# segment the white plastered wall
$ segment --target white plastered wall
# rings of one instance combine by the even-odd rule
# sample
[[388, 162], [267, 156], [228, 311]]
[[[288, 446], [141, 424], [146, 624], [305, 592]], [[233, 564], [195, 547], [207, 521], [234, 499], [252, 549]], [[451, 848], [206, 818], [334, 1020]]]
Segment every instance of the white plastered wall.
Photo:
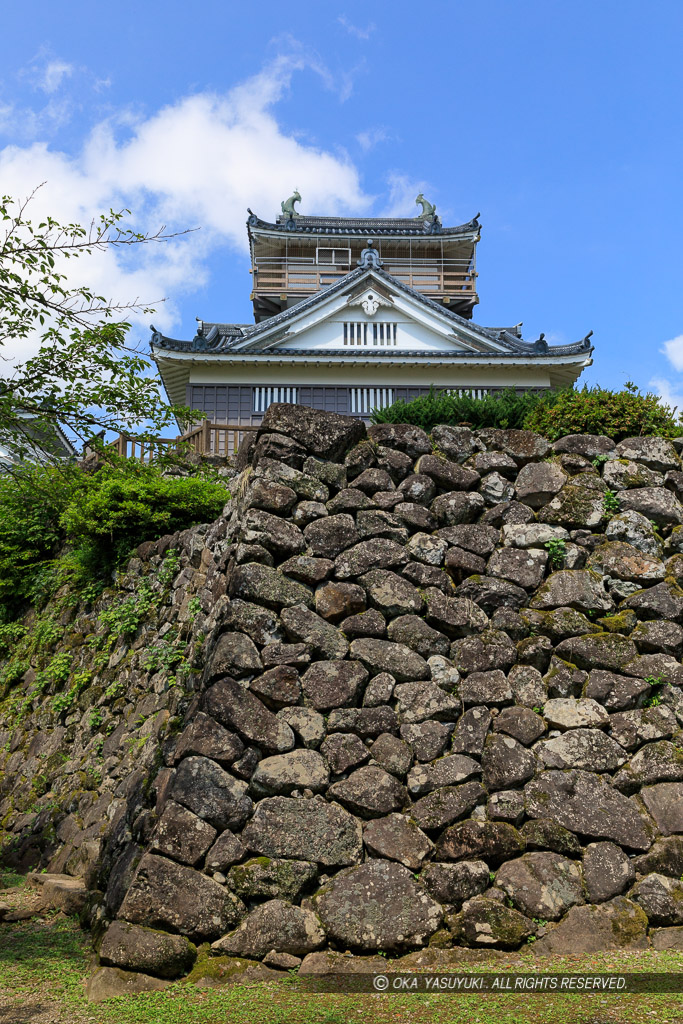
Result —
[[193, 363], [188, 381], [193, 384], [211, 384], [308, 385], [344, 386], [349, 385], [372, 387], [406, 386], [467, 387], [549, 387], [550, 380], [547, 367], [491, 366], [455, 366], [406, 364], [401, 366], [388, 366], [378, 359], [375, 365], [371, 357], [354, 365], [304, 365], [291, 362], [225, 363]]
[[[397, 324], [396, 345], [390, 346], [391, 351], [432, 351], [444, 353], [455, 353], [466, 350], [454, 341], [452, 342], [440, 337], [423, 325], [407, 318], [396, 311], [382, 310], [370, 318], [357, 308], [349, 308], [342, 314], [308, 328], [305, 333], [298, 334], [279, 342], [278, 347], [304, 351], [319, 350], [326, 351], [345, 348], [360, 354], [372, 351], [373, 323]], [[344, 346], [344, 322], [367, 324], [368, 345]]]

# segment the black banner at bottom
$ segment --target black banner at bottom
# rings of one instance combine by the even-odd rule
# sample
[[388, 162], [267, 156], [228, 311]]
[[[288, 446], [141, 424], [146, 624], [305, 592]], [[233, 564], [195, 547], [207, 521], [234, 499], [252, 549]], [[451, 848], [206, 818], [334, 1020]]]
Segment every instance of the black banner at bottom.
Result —
[[593, 992], [606, 993], [683, 993], [683, 973], [468, 973], [446, 972], [423, 973], [387, 971], [386, 974], [375, 973], [299, 975], [299, 982], [308, 991], [321, 993], [330, 992], [390, 994], [437, 993], [473, 995], [482, 993], [513, 994], [553, 993], [562, 994]]

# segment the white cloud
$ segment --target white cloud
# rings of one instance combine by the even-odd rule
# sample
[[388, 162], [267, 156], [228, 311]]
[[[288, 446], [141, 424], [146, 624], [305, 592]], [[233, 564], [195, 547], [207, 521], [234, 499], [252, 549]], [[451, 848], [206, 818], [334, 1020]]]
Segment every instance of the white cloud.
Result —
[[392, 171], [387, 178], [387, 182], [389, 189], [389, 196], [387, 205], [380, 215], [387, 217], [414, 217], [418, 215], [421, 209], [415, 205], [415, 198], [419, 192], [428, 190], [428, 183], [423, 180], [412, 178], [404, 174]]
[[388, 141], [391, 137], [389, 133], [385, 127], [380, 126], [358, 133], [355, 138], [363, 151], [368, 151], [383, 142]]
[[36, 109], [9, 104], [0, 106], [0, 133], [26, 142], [42, 137], [51, 137], [69, 121], [73, 113], [73, 104], [68, 97], [58, 98], [53, 96], [42, 108]]
[[676, 370], [683, 371], [683, 334], [682, 334], [664, 343], [660, 351], [667, 357]]
[[42, 45], [28, 63], [18, 71], [18, 77], [27, 81], [33, 89], [51, 95], [59, 90], [66, 80], [73, 77], [77, 71], [84, 71], [53, 53], [50, 47]]
[[673, 408], [677, 409], [679, 416], [683, 413], [683, 393], [679, 392], [675, 384], [665, 378], [653, 378], [648, 383], [648, 388], [658, 394], [662, 400]]
[[[656, 377], [649, 381], [648, 387], [654, 391], [669, 405], [677, 409], [679, 416], [683, 414], [683, 384], [679, 381], [672, 381], [665, 377]], [[664, 342], [660, 350], [676, 371], [683, 371], [683, 334]]]
[[365, 28], [352, 24], [345, 15], [337, 17], [338, 23], [344, 27], [348, 33], [363, 41], [367, 41], [376, 29], [376, 25], [371, 21]]
[[[0, 148], [0, 179], [5, 193], [20, 197], [44, 181], [32, 205], [31, 218], [37, 220], [48, 213], [61, 221], [86, 222], [108, 208], [131, 208], [137, 230], [155, 230], [162, 222], [174, 229], [200, 226], [201, 230], [168, 243], [98, 254], [71, 265], [70, 272], [78, 271], [97, 292], [117, 300], [154, 302], [164, 296], [172, 297], [153, 317], [156, 326], [166, 330], [178, 324], [178, 312], [173, 300], [200, 287], [209, 277], [212, 254], [225, 243], [245, 251], [247, 206], [268, 220], [280, 211], [280, 203], [296, 186], [303, 197], [301, 211], [327, 214], [367, 210], [373, 200], [362, 191], [357, 170], [344, 153], [324, 151], [283, 131], [272, 109], [289, 85], [293, 73], [307, 65], [303, 58], [282, 57], [226, 94], [199, 93], [182, 99], [144, 118], [134, 119], [127, 113], [99, 124], [90, 133], [78, 155], [70, 155], [52, 148], [44, 141]], [[4, 354], [25, 356], [27, 351]]]
[[55, 58], [48, 61], [38, 79], [38, 87], [48, 94], [54, 93], [61, 85], [64, 79], [70, 77], [74, 71], [74, 66], [58, 58]]

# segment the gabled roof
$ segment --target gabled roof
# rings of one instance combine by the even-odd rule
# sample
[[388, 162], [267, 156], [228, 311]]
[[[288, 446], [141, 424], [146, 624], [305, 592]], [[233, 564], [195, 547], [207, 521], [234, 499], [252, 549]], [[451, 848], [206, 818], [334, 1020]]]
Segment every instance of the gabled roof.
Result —
[[[23, 421], [24, 444], [27, 452], [20, 458], [27, 460], [30, 452], [30, 461], [44, 462], [55, 458], [66, 461], [72, 459], [76, 454], [76, 449], [58, 421], [52, 419], [44, 421], [29, 413], [17, 413], [18, 417]], [[17, 448], [12, 437], [6, 435], [3, 442], [3, 437], [0, 432], [0, 472], [5, 472], [7, 467], [17, 463], [20, 459], [16, 454]]]
[[[280, 333], [285, 329], [331, 299], [344, 293], [358, 291], [365, 282], [383, 285], [389, 291], [403, 295], [412, 303], [430, 311], [441, 324], [448, 324], [461, 338], [473, 340], [475, 352], [479, 341], [481, 350], [493, 356], [515, 355], [529, 357], [563, 356], [591, 352], [590, 334], [576, 344], [561, 346], [549, 346], [542, 337], [535, 342], [527, 342], [521, 339], [518, 328], [485, 328], [437, 303], [408, 286], [378, 267], [358, 267], [322, 291], [316, 292], [287, 309], [257, 324], [247, 325], [200, 322], [199, 330], [193, 341], [181, 341], [164, 336], [153, 328], [152, 349], [192, 353], [211, 353], [227, 355], [260, 351], [262, 346], [270, 352], [293, 353], [292, 349], [277, 348]], [[356, 356], [344, 349], [345, 355]], [[325, 353], [330, 354], [335, 350], [327, 349]]]
[[293, 218], [281, 214], [274, 223], [265, 221], [248, 209], [249, 217], [247, 222], [249, 233], [262, 231], [280, 233], [291, 233], [341, 235], [392, 236], [422, 236], [436, 234], [446, 236], [469, 235], [476, 236], [480, 233], [479, 214], [467, 223], [451, 227], [443, 227], [438, 217], [428, 220], [420, 218], [370, 218], [310, 217], [299, 215]]

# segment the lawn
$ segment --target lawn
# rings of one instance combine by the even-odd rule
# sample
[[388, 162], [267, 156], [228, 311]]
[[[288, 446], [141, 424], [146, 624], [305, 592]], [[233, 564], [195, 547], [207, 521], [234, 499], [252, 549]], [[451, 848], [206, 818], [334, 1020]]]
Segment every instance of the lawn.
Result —
[[[52, 913], [23, 922], [0, 925], [0, 1024], [350, 1024], [356, 1022], [379, 1024], [602, 1024], [642, 1024], [650, 1020], [670, 1024], [683, 1019], [683, 995], [564, 994], [402, 995], [350, 994], [316, 994], [303, 991], [295, 976], [287, 976], [282, 983], [240, 985], [211, 990], [177, 983], [164, 991], [88, 1005], [83, 988], [94, 963], [88, 937], [74, 920]], [[530, 953], [459, 968], [475, 971], [564, 971], [683, 972], [683, 954], [667, 953], [596, 954], [539, 961]], [[1, 900], [9, 903], [8, 892], [18, 897], [18, 891], [6, 889], [0, 895]]]

